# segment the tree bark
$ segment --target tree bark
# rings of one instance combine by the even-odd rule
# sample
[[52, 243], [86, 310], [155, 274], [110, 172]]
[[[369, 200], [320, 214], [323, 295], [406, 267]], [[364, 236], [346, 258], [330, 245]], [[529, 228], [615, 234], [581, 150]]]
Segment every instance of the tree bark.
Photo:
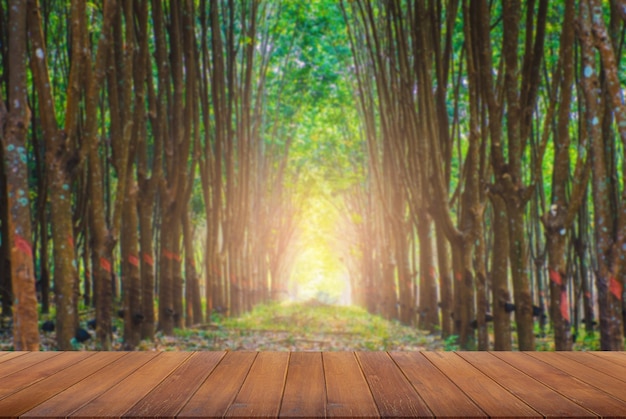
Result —
[[13, 298], [13, 338], [15, 350], [39, 351], [39, 335], [31, 229], [30, 207], [26, 145], [26, 137], [31, 115], [28, 107], [26, 78], [27, 26], [27, 3], [17, 0], [11, 0], [9, 4], [9, 26], [8, 99], [9, 107], [7, 111], [4, 100], [0, 101], [0, 138], [4, 147], [4, 152], [8, 198], [7, 201], [9, 210], [7, 219], [8, 229], [7, 243], [11, 246], [10, 257]]
[[[73, 147], [75, 131], [74, 123], [79, 115], [69, 113], [78, 111], [77, 103], [80, 99], [80, 93], [75, 84], [82, 74], [82, 60], [76, 56], [72, 63], [65, 114], [66, 118], [66, 129], [62, 130], [58, 127], [55, 119], [56, 111], [49, 78], [39, 5], [37, 1], [29, 0], [29, 31], [34, 55], [31, 61], [32, 71], [39, 98], [39, 105], [46, 150], [46, 174], [48, 178], [50, 207], [50, 223], [54, 248], [54, 266], [57, 344], [60, 350], [73, 350], [72, 339], [78, 326], [78, 307], [76, 289], [78, 278], [74, 240], [71, 197], [73, 180], [74, 161], [77, 157], [77, 152]], [[77, 3], [72, 5], [71, 16], [73, 31], [73, 51], [81, 51], [84, 34], [83, 21], [81, 17], [85, 14], [84, 4]]]

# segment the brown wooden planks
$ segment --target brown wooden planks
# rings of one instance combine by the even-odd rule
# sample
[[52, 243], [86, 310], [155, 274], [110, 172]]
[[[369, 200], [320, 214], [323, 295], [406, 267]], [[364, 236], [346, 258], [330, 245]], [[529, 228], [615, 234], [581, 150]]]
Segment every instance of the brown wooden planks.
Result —
[[445, 374], [462, 390], [484, 411], [491, 417], [540, 417], [539, 413], [532, 409], [522, 401], [506, 390], [493, 380], [485, 375], [455, 353], [447, 352], [430, 352], [424, 354], [431, 362]]
[[503, 352], [493, 352], [494, 355], [510, 364], [567, 397], [583, 407], [598, 415], [605, 417], [622, 417], [626, 416], [626, 404], [595, 388], [572, 377], [566, 373], [556, 368], [530, 356], [525, 353]]
[[155, 353], [145, 352], [132, 352], [111, 363], [104, 369], [97, 374], [92, 375], [75, 384], [44, 402], [33, 409], [23, 414], [20, 418], [34, 418], [38, 417], [51, 418], [64, 418], [90, 401], [106, 391], [156, 355]]
[[501, 385], [546, 417], [597, 417], [592, 413], [527, 375], [498, 358], [487, 352], [462, 352], [458, 354], [482, 372]]
[[[0, 352], [0, 363], [3, 363], [11, 359], [31, 353], [32, 352], [24, 351], [16, 351], [12, 352]], [[0, 371], [2, 367], [0, 364]]]
[[482, 410], [445, 375], [419, 352], [392, 352], [390, 355], [436, 417], [449, 417], [481, 418], [488, 417]]
[[183, 362], [180, 366], [145, 397], [122, 416], [124, 417], [173, 417], [177, 414], [208, 376], [224, 355], [224, 352], [195, 352]]
[[327, 392], [327, 417], [379, 417], [379, 413], [368, 385], [359, 367], [353, 352], [327, 352], [322, 354], [323, 358]]
[[191, 356], [191, 352], [160, 352], [153, 358], [107, 391], [91, 401], [85, 406], [71, 414], [70, 417], [77, 418], [120, 417], [167, 377], [187, 359]]
[[223, 417], [226, 412], [238, 393], [258, 353], [256, 352], [227, 352], [224, 357], [210, 375], [190, 399], [179, 413], [178, 418], [188, 418], [197, 417], [204, 418]]
[[0, 365], [0, 379], [14, 373], [25, 369], [31, 366], [50, 359], [51, 358], [59, 355], [59, 352], [31, 352], [27, 353], [23, 352], [15, 352], [20, 356], [9, 356], [7, 360]]
[[600, 356], [596, 356], [587, 352], [557, 352], [558, 356], [563, 356], [587, 366], [588, 366], [608, 375], [620, 380], [626, 382], [626, 365], [621, 365], [612, 361], [609, 357]]
[[293, 352], [290, 357], [288, 371], [281, 408], [279, 416], [284, 417], [310, 418], [325, 417], [326, 413], [326, 392], [322, 359], [322, 354], [318, 352]]
[[626, 367], [626, 352], [622, 351], [621, 352], [599, 351], [592, 351], [588, 352], [585, 352], [595, 357], [610, 361], [614, 363], [623, 367]]
[[[35, 383], [1, 400], [0, 401], [0, 417], [5, 418], [14, 418], [33, 408], [74, 384], [78, 382], [110, 364], [119, 358], [125, 355], [124, 353], [108, 352], [102, 352], [97, 354], [87, 353], [88, 357], [79, 362], [73, 363], [66, 368]], [[67, 356], [72, 357], [73, 353], [67, 353]], [[76, 359], [81, 359], [77, 354]], [[82, 352], [80, 355], [84, 356]]]
[[415, 417], [433, 415], [440, 417], [523, 416], [535, 415], [579, 417], [597, 415], [626, 418], [626, 385], [622, 360], [624, 353], [525, 353], [502, 352], [482, 353], [387, 353], [383, 352], [297, 353], [204, 352], [192, 353], [130, 353], [108, 352], [14, 353], [0, 352], [0, 374], [6, 373], [0, 381], [0, 417], [124, 417], [249, 417], [253, 416], [312, 417]]
[[227, 417], [276, 417], [279, 412], [285, 381], [290, 354], [286, 352], [261, 352], [257, 356], [237, 396], [225, 415]]
[[72, 365], [81, 360], [93, 355], [93, 353], [84, 352], [76, 353], [54, 353], [48, 352], [51, 356], [41, 356], [40, 361], [24, 369], [19, 369], [15, 372], [1, 379], [0, 380], [0, 400], [26, 387], [30, 386], [39, 381]]
[[536, 352], [527, 354], [563, 371], [570, 375], [599, 389], [625, 402], [626, 402], [626, 383], [608, 375], [594, 368], [584, 365], [573, 360], [562, 356], [557, 353]]
[[432, 417], [433, 415], [425, 403], [386, 352], [357, 352], [356, 354], [381, 416], [386, 417]]

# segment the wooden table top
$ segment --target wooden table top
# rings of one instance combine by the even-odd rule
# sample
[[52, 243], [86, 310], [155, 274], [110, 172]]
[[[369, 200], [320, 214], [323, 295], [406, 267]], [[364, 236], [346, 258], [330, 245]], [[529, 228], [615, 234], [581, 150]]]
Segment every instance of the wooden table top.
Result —
[[111, 417], [428, 417], [436, 416], [461, 417], [626, 417], [626, 352], [572, 352], [564, 353], [528, 352], [176, 352], [0, 352], [0, 417], [65, 417], [78, 418]]

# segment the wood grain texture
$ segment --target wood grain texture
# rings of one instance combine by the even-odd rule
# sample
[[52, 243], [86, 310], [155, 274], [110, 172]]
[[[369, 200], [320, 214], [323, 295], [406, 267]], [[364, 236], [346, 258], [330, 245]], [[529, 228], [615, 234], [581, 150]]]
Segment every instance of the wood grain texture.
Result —
[[192, 355], [188, 352], [174, 352], [164, 353], [157, 353], [150, 361], [139, 366], [139, 368], [105, 392], [91, 401], [86, 405], [72, 413], [69, 417], [76, 418], [95, 418], [120, 417], [158, 385], [187, 359]]
[[0, 363], [3, 363], [14, 358], [28, 354], [33, 352], [23, 351], [15, 351], [13, 352], [1, 352], [0, 355]]
[[541, 415], [490, 378], [478, 370], [462, 358], [458, 354], [449, 352], [432, 352], [424, 354], [431, 362], [445, 374], [466, 394], [484, 411], [491, 417], [541, 417]]
[[160, 383], [145, 397], [125, 413], [122, 417], [158, 417], [162, 418], [175, 417], [212, 371], [224, 355], [224, 352], [194, 352], [191, 356], [181, 363], [179, 367]]
[[131, 373], [157, 355], [155, 353], [143, 352], [131, 352], [111, 363], [100, 374], [88, 376], [80, 382], [59, 393], [33, 409], [23, 414], [21, 418], [27, 419], [32, 418], [64, 418], [106, 391], [111, 387], [119, 382]]
[[484, 418], [488, 416], [452, 381], [454, 377], [450, 378], [445, 375], [420, 353], [416, 352], [393, 352], [389, 354], [436, 417]]
[[239, 392], [257, 354], [256, 352], [227, 352], [224, 357], [210, 375], [191, 398], [179, 413], [178, 418], [204, 418], [223, 417], [226, 412]]
[[[74, 362], [70, 364], [65, 368], [1, 400], [0, 401], [0, 418], [14, 418], [35, 407], [62, 391], [105, 367], [126, 354], [117, 352], [102, 352], [97, 354], [91, 353], [86, 353], [86, 357], [78, 362]], [[72, 358], [71, 353], [67, 353], [67, 357]], [[78, 355], [75, 359], [82, 359]]]
[[26, 364], [29, 364], [27, 368], [10, 368], [16, 371], [0, 379], [0, 399], [4, 398], [51, 375], [68, 367], [72, 364], [92, 355], [88, 353], [83, 353], [80, 356], [70, 355], [66, 353], [47, 353], [53, 356], [40, 357], [40, 362], [30, 364], [32, 359], [25, 358], [21, 357]]
[[306, 418], [314, 418], [325, 417], [326, 413], [326, 389], [324, 379], [324, 372], [322, 360], [322, 354], [318, 352], [296, 352], [291, 354], [288, 369], [281, 409], [279, 413], [279, 417]]
[[187, 418], [210, 417], [430, 417], [626, 417], [626, 377], [624, 373], [626, 354], [617, 353], [431, 352], [326, 352], [322, 353], [222, 352], [26, 352], [18, 353], [0, 352], [0, 417], [45, 418], [68, 417], [72, 418], [167, 417]]
[[624, 352], [595, 351], [591, 352], [586, 352], [583, 354], [588, 354], [595, 355], [595, 359], [601, 358], [606, 361], [610, 361], [614, 363], [623, 367], [626, 367], [626, 352]]
[[526, 353], [502, 352], [493, 352], [494, 355], [546, 385], [585, 408], [600, 416], [607, 417], [626, 417], [626, 404], [595, 388], [573, 377], [559, 369], [530, 356]]
[[327, 352], [323, 354], [323, 359], [327, 393], [327, 417], [379, 417], [379, 413], [368, 385], [359, 366], [353, 352]]
[[552, 356], [546, 357], [546, 353], [537, 352], [539, 353], [527, 353], [531, 356], [563, 371], [571, 376], [591, 385], [625, 402], [626, 402], [626, 383], [618, 379], [608, 375], [596, 368], [585, 365], [568, 358], [562, 356], [556, 353]]
[[262, 352], [257, 355], [251, 368], [241, 388], [234, 401], [226, 413], [225, 417], [276, 417], [279, 412], [285, 381], [290, 354], [286, 352]]
[[558, 356], [562, 356], [587, 366], [626, 383], [626, 365], [622, 365], [614, 362], [606, 357], [589, 356], [588, 354], [581, 352], [557, 352]]
[[422, 399], [386, 352], [357, 352], [356, 355], [371, 390], [381, 417], [432, 417], [433, 414]]
[[488, 352], [461, 352], [459, 355], [485, 374], [546, 417], [596, 417], [593, 413], [585, 409], [526, 374], [520, 371]]
[[33, 365], [49, 360], [49, 359], [59, 355], [59, 352], [16, 352], [17, 356], [11, 356], [10, 353], [5, 362], [0, 365], [0, 379], [15, 373], [26, 369]]

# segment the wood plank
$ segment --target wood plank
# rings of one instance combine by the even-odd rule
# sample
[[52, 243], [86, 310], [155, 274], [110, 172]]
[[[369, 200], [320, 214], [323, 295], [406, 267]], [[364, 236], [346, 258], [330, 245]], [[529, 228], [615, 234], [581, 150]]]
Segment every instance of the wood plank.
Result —
[[493, 355], [505, 361], [513, 366], [529, 375], [585, 408], [600, 416], [607, 417], [624, 417], [626, 414], [626, 404], [599, 390], [571, 376], [559, 369], [527, 355], [527, 353], [503, 352], [494, 352]]
[[286, 377], [290, 354], [286, 352], [261, 352], [257, 356], [236, 398], [229, 408], [225, 416], [230, 417], [276, 417], [279, 412]]
[[381, 417], [432, 417], [433, 414], [422, 399], [386, 352], [357, 352], [356, 355], [378, 408]]
[[[8, 352], [6, 351], [2, 351], [4, 352], [0, 352], [0, 363], [3, 363], [11, 359], [31, 353], [32, 352], [24, 351], [12, 351]], [[0, 366], [1, 369], [3, 367], [1, 366]]]
[[195, 352], [188, 358], [181, 365], [146, 396], [124, 414], [123, 417], [174, 417], [186, 403], [209, 375], [225, 354], [224, 352]]
[[327, 392], [327, 417], [368, 417], [375, 418], [380, 417], [379, 413], [368, 385], [358, 364], [353, 352], [324, 352], [322, 356], [324, 368]]
[[597, 417], [595, 415], [560, 394], [487, 352], [460, 352], [459, 355], [485, 374], [525, 402], [534, 409], [546, 417]]
[[594, 368], [587, 366], [568, 358], [561, 356], [557, 353], [538, 352], [536, 353], [528, 353], [528, 355], [533, 357], [561, 370], [576, 378], [593, 386], [625, 402], [626, 402], [626, 384], [622, 381], [610, 376]]
[[612, 351], [591, 351], [587, 352], [584, 352], [590, 354], [603, 359], [608, 360], [614, 363], [623, 367], [626, 367], [626, 352], [622, 351], [618, 352]]
[[[18, 391], [52, 375], [83, 359], [94, 355], [94, 353], [82, 352], [75, 354], [67, 352], [45, 352], [49, 355], [36, 355], [40, 362], [35, 363], [23, 369], [18, 368], [15, 372], [0, 379], [0, 400]], [[30, 363], [30, 359], [22, 357], [17, 358]], [[45, 353], [35, 351], [32, 355]]]
[[290, 357], [284, 393], [279, 416], [284, 417], [303, 418], [326, 417], [326, 392], [322, 359], [321, 352], [293, 352]]
[[484, 411], [491, 417], [540, 417], [542, 416], [490, 378], [478, 370], [462, 358], [458, 354], [450, 352], [429, 352], [424, 354], [430, 361], [446, 375], [462, 390]]
[[238, 393], [258, 353], [256, 352], [228, 352], [209, 376], [178, 414], [179, 418], [195, 418], [200, 417], [204, 418], [223, 417], [226, 412]]
[[101, 395], [94, 399], [88, 404], [71, 414], [70, 417], [77, 418], [120, 417], [167, 377], [187, 359], [191, 356], [191, 352], [157, 352], [155, 357]]
[[488, 416], [482, 410], [445, 375], [420, 353], [416, 352], [393, 352], [389, 354], [436, 417], [450, 417], [483, 418]]
[[587, 352], [571, 352], [557, 352], [558, 356], [563, 356], [580, 363], [600, 371], [605, 374], [613, 377], [619, 380], [626, 382], [626, 366], [613, 362], [609, 358], [601, 356], [596, 356]]
[[0, 379], [15, 373], [16, 372], [24, 370], [31, 366], [50, 359], [61, 354], [58, 352], [32, 352], [26, 353], [22, 352], [18, 352], [18, 356], [9, 357], [6, 361], [0, 364]]
[[[0, 418], [14, 418], [33, 408], [79, 381], [105, 367], [126, 354], [117, 352], [101, 352], [96, 354], [91, 353], [87, 353], [88, 357], [76, 363], [73, 362], [70, 366], [31, 385], [1, 400], [0, 401]], [[67, 353], [70, 358], [75, 356], [79, 359], [78, 353]]]
[[23, 419], [40, 417], [49, 418], [64, 418], [107, 390], [147, 362], [156, 356], [156, 353], [146, 352], [131, 352], [113, 362], [97, 374], [92, 375], [75, 384], [62, 392], [54, 396], [21, 416]]

